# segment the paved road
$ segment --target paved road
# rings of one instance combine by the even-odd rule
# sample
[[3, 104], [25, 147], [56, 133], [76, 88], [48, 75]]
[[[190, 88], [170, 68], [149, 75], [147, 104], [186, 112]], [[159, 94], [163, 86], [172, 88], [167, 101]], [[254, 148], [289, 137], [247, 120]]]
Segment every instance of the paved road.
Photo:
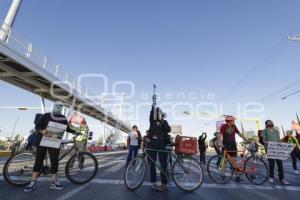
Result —
[[[250, 183], [246, 182], [239, 184], [234, 182], [224, 185], [218, 185], [211, 182], [206, 172], [206, 168], [204, 168], [205, 174], [205, 179], [201, 188], [193, 193], [186, 193], [178, 189], [171, 183], [168, 193], [161, 193], [153, 192], [151, 189], [148, 176], [144, 185], [137, 192], [131, 192], [126, 189], [123, 183], [123, 177], [126, 153], [122, 152], [103, 155], [97, 155], [100, 165], [98, 176], [90, 183], [82, 186], [77, 186], [69, 182], [62, 177], [61, 178], [66, 188], [62, 191], [53, 191], [49, 189], [49, 183], [47, 178], [43, 178], [39, 183], [37, 191], [27, 194], [23, 193], [23, 188], [16, 188], [5, 183], [1, 177], [0, 180], [0, 200], [11, 200], [28, 199], [33, 200], [37, 199], [50, 200], [67, 200], [65, 199], [79, 200], [86, 199], [91, 200], [95, 199], [96, 200], [102, 199], [109, 200], [133, 200], [137, 199], [150, 200], [156, 199], [158, 200], [171, 199], [181, 200], [179, 199], [192, 200], [197, 199], [206, 200], [204, 199], [215, 200], [221, 199], [224, 200], [235, 200], [262, 199], [266, 200], [287, 199], [291, 200], [295, 199], [299, 199], [300, 193], [300, 177], [293, 174], [291, 163], [287, 160], [285, 163], [286, 179], [291, 182], [291, 186], [283, 186], [278, 183], [271, 185], [267, 183], [263, 186], [255, 186]], [[0, 171], [3, 164], [3, 159], [0, 162]]]

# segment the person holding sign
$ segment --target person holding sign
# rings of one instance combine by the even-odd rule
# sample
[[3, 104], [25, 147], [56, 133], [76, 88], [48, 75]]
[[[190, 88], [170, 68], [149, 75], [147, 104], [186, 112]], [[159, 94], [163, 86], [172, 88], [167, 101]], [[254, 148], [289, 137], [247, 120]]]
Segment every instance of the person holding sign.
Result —
[[[279, 131], [274, 128], [274, 124], [271, 120], [267, 120], [265, 123], [266, 128], [263, 131], [262, 138], [263, 136], [263, 141], [265, 145], [265, 148], [267, 151], [268, 154], [268, 143], [279, 143], [280, 141], [280, 136]], [[274, 183], [274, 175], [275, 161], [277, 164], [280, 182], [285, 185], [289, 185], [289, 181], [288, 183], [284, 178], [284, 175], [283, 164], [282, 160], [278, 159], [268, 158], [269, 163], [270, 177], [269, 181], [270, 183]]]
[[36, 157], [31, 181], [24, 191], [25, 192], [30, 192], [36, 189], [38, 175], [43, 166], [43, 162], [46, 154], [48, 150], [50, 158], [51, 164], [51, 184], [50, 188], [53, 189], [62, 190], [63, 186], [59, 183], [57, 177], [61, 139], [65, 131], [72, 133], [75, 133], [75, 131], [71, 129], [66, 118], [62, 113], [63, 106], [61, 102], [55, 102], [51, 113], [47, 113], [42, 116], [37, 123], [35, 128], [38, 134], [38, 139], [36, 151]]

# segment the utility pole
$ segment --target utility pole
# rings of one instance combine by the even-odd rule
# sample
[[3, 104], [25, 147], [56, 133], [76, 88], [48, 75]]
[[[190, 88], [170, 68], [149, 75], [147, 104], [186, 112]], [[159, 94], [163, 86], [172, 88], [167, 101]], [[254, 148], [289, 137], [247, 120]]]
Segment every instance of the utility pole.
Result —
[[9, 33], [10, 28], [12, 28], [14, 22], [19, 8], [21, 4], [22, 0], [13, 0], [13, 1], [9, 10], [2, 25], [0, 32], [0, 40], [1, 40], [5, 41], [7, 37], [8, 31]]

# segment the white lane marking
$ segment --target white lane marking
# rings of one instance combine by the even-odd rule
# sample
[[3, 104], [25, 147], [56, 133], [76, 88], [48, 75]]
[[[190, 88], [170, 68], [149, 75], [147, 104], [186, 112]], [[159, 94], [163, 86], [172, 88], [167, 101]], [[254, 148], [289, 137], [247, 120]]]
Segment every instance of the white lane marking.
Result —
[[105, 163], [106, 164], [101, 164], [100, 162], [99, 167], [99, 168], [103, 168], [113, 165], [121, 163], [124, 163], [124, 169], [125, 167], [126, 161], [122, 160], [116, 160], [118, 161], [113, 161]]
[[55, 200], [66, 200], [70, 198], [76, 194], [83, 190], [92, 184], [91, 182], [89, 183], [74, 189], [58, 198]]
[[[236, 189], [257, 190], [280, 190], [296, 192], [300, 192], [300, 187], [298, 186], [283, 186], [277, 185], [271, 186], [267, 186], [261, 185], [263, 186], [252, 185], [232, 184], [224, 184], [226, 185], [219, 184], [215, 184], [203, 183], [201, 187], [199, 188], [223, 189]], [[101, 179], [93, 179], [91, 182], [76, 189], [76, 192], [78, 189], [78, 192], [87, 187], [91, 184], [98, 184], [119, 185], [124, 185], [124, 181], [122, 180]], [[50, 178], [44, 177], [42, 177], [37, 180], [40, 182], [46, 182], [50, 181]], [[65, 178], [59, 178], [60, 182], [70, 182]], [[151, 182], [145, 182], [144, 181], [143, 186], [151, 186]], [[170, 185], [168, 186], [175, 187], [175, 183], [170, 183]], [[3, 177], [0, 177], [0, 181], [4, 181]]]
[[112, 155], [119, 154], [123, 154], [128, 152], [128, 149], [127, 151], [123, 151], [109, 152], [94, 153], [92, 154], [96, 156], [101, 155]]
[[[249, 185], [229, 184], [225, 185], [217, 184], [210, 184], [204, 183], [199, 189], [204, 188], [223, 189], [238, 189], [257, 190], [280, 190], [291, 191], [300, 192], [300, 187], [296, 186], [265, 186]], [[91, 183], [100, 184], [119, 185], [123, 185], [125, 181], [121, 180], [117, 180], [101, 179], [95, 179], [91, 181], [93, 182]], [[143, 186], [151, 186], [151, 183], [149, 182], [145, 182], [144, 181]], [[172, 183], [170, 186], [172, 187], [176, 187], [176, 185]]]

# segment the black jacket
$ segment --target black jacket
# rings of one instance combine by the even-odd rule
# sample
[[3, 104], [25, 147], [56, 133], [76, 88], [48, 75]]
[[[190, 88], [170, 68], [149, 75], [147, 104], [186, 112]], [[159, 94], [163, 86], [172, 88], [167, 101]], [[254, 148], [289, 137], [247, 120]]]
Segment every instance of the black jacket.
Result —
[[50, 121], [62, 124], [67, 125], [67, 127], [66, 131], [70, 133], [75, 133], [75, 130], [71, 129], [68, 123], [67, 118], [63, 115], [55, 115], [51, 113], [47, 113], [42, 116], [41, 117], [38, 121], [35, 127], [35, 130], [38, 132], [40, 132], [46, 129]]
[[203, 138], [203, 135], [199, 137], [198, 141], [199, 149], [206, 149], [206, 146], [205, 141], [207, 137], [206, 133]]
[[149, 139], [151, 139], [155, 136], [166, 141], [166, 143], [170, 143], [170, 138], [168, 134], [169, 133], [171, 132], [171, 128], [166, 120], [163, 120], [159, 121], [154, 119], [154, 111], [155, 107], [153, 106], [151, 111], [150, 114], [149, 120], [150, 122], [150, 126], [148, 136]]

